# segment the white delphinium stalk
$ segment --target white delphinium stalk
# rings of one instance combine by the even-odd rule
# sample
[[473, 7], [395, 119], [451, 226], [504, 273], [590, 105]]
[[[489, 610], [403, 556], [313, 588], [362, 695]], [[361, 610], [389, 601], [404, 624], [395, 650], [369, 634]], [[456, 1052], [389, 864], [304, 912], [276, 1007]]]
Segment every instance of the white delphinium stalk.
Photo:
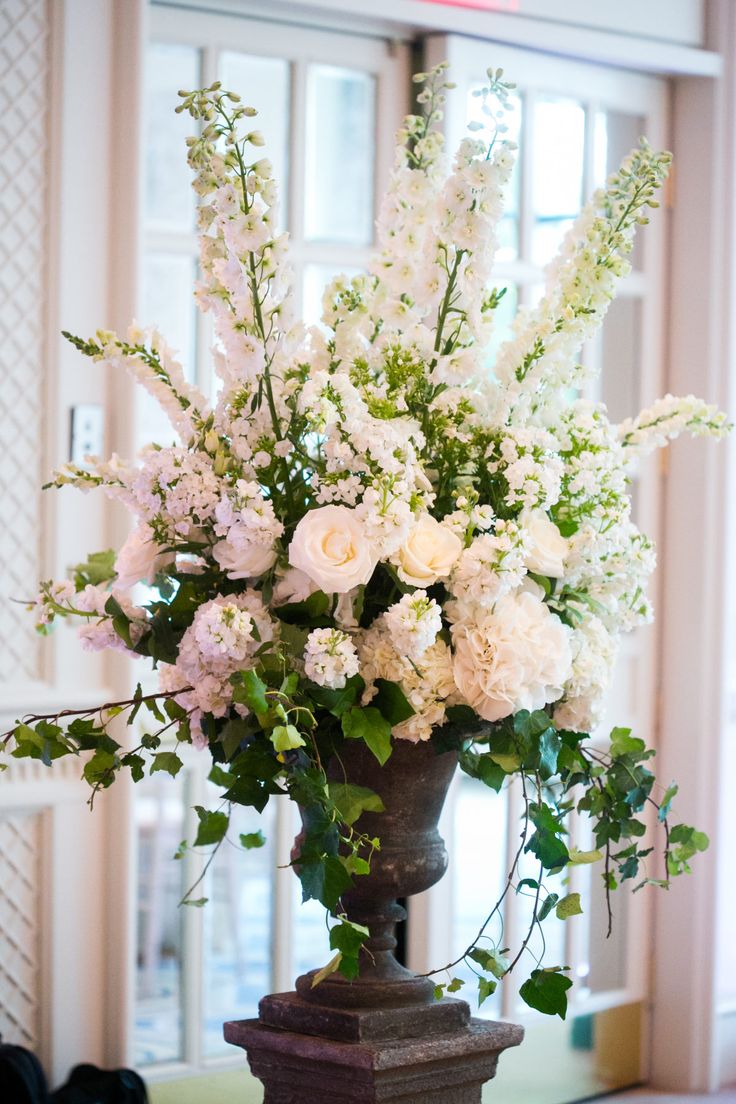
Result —
[[543, 412], [550, 402], [554, 408], [565, 402], [565, 390], [581, 386], [581, 375], [577, 359], [581, 346], [595, 334], [615, 293], [618, 281], [630, 271], [629, 257], [637, 224], [647, 221], [645, 210], [658, 205], [654, 194], [666, 176], [672, 155], [653, 152], [645, 141], [625, 159], [619, 171], [609, 179], [606, 189], [597, 192], [566, 236], [559, 254], [548, 269], [545, 295], [535, 308], [518, 312], [513, 338], [500, 348], [494, 374], [505, 391], [503, 407], [517, 425]]
[[625, 460], [630, 463], [637, 457], [645, 456], [686, 431], [694, 436], [711, 436], [717, 439], [724, 437], [730, 429], [726, 417], [716, 406], [708, 404], [692, 395], [680, 398], [667, 394], [635, 417], [627, 419], [617, 427], [618, 437], [624, 450]]
[[425, 591], [418, 590], [404, 595], [399, 602], [390, 607], [384, 614], [384, 620], [390, 634], [393, 645], [397, 651], [411, 660], [418, 661], [433, 644], [442, 628], [442, 618], [441, 609], [435, 600], [428, 597]]
[[516, 507], [549, 509], [558, 501], [564, 473], [564, 464], [559, 455], [559, 446], [555, 437], [547, 430], [533, 426], [511, 426], [498, 437], [487, 450], [488, 470], [502, 474], [508, 489], [504, 500], [509, 507]]
[[317, 684], [332, 689], [342, 689], [346, 684], [346, 680], [359, 672], [359, 662], [356, 649], [349, 635], [338, 629], [320, 628], [312, 631], [307, 638], [304, 655], [304, 673]]

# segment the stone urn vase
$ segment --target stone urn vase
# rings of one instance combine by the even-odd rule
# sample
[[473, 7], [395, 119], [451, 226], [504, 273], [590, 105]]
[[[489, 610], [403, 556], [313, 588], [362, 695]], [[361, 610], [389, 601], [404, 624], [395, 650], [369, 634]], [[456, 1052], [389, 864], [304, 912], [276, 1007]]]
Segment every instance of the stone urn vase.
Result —
[[[265, 1085], [264, 1104], [420, 1104], [480, 1104], [482, 1084], [494, 1075], [500, 1052], [521, 1042], [523, 1030], [515, 1025], [471, 1019], [468, 1003], [450, 998], [435, 1000], [433, 980], [413, 974], [396, 960], [395, 927], [407, 915], [397, 900], [420, 893], [441, 880], [449, 859], [437, 825], [457, 763], [456, 752], [436, 754], [432, 745], [394, 741], [392, 755], [382, 768], [362, 741], [348, 741], [339, 761], [329, 763], [327, 774], [337, 782], [347, 776], [351, 784], [367, 787], [381, 796], [384, 812], [362, 814], [354, 828], [380, 840], [381, 848], [372, 855], [370, 875], [355, 877], [353, 887], [340, 901], [349, 919], [367, 926], [371, 934], [361, 953], [360, 976], [351, 983], [336, 973], [314, 986], [315, 970], [297, 979], [295, 992], [265, 996], [259, 1004], [259, 1019], [225, 1023], [225, 1040], [246, 1049], [252, 1071]], [[294, 857], [299, 857], [296, 837]]]

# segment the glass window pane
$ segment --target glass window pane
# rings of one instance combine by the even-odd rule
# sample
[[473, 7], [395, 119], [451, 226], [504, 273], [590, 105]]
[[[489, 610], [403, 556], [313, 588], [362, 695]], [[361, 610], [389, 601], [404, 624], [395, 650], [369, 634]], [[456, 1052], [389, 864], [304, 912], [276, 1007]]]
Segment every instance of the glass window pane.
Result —
[[[194, 378], [195, 372], [197, 315], [193, 295], [196, 266], [194, 257], [183, 254], [150, 252], [145, 255], [143, 266], [143, 286], [139, 321], [145, 326], [155, 324], [165, 340], [176, 352], [190, 380]], [[140, 387], [136, 389], [136, 442], [139, 447], [152, 441], [165, 445], [171, 443], [174, 437], [174, 432], [167, 417], [153, 398]]]
[[136, 788], [134, 807], [138, 857], [136, 985], [133, 1059], [135, 1066], [183, 1058], [182, 1027], [182, 912], [178, 904], [186, 888], [183, 884], [184, 870], [182, 864], [171, 859], [184, 835], [184, 787], [182, 778], [154, 777], [143, 779]]
[[146, 131], [145, 136], [145, 218], [148, 228], [185, 231], [193, 229], [195, 198], [191, 185], [191, 174], [187, 163], [185, 138], [194, 132], [195, 123], [187, 113], [174, 114], [179, 101], [178, 90], [196, 88], [199, 84], [199, 51], [193, 47], [152, 42], [147, 48], [145, 70]]
[[228, 842], [220, 849], [211, 869], [206, 894], [209, 899], [203, 912], [204, 928], [203, 994], [204, 1014], [204, 1052], [208, 1057], [231, 1053], [231, 1047], [223, 1039], [222, 1022], [257, 1015], [258, 1000], [271, 990], [272, 891], [274, 868], [275, 805], [272, 801], [261, 815], [251, 808], [234, 805], [231, 811], [230, 835], [235, 842], [239, 834], [262, 831], [267, 841], [264, 847], [245, 851]]
[[305, 205], [305, 235], [307, 239], [355, 244], [369, 244], [373, 241], [376, 81], [372, 75], [332, 66], [312, 65], [308, 70]]
[[533, 218], [532, 261], [543, 266], [554, 254], [562, 238], [581, 208], [585, 139], [585, 111], [578, 101], [542, 95], [536, 102], [534, 112], [534, 147], [532, 157]]
[[601, 333], [602, 370], [601, 375], [602, 398], [608, 409], [610, 419], [617, 423], [636, 414], [641, 404], [639, 400], [640, 382], [641, 302], [638, 298], [620, 297], [613, 301], [606, 316]]
[[[519, 215], [521, 168], [517, 160], [509, 183], [503, 215], [498, 228], [499, 247], [496, 256], [497, 261], [507, 261], [516, 259], [519, 254]], [[510, 98], [510, 109], [505, 120], [507, 131], [502, 137], [515, 143], [519, 147], [521, 140], [523, 107], [521, 97], [513, 94]], [[489, 121], [483, 110], [483, 100], [477, 93], [484, 85], [478, 84], [471, 89], [468, 95], [467, 122], [480, 122], [485, 128]], [[483, 138], [485, 132], [476, 132], [476, 136]]]
[[[458, 954], [474, 940], [484, 919], [501, 893], [505, 874], [507, 794], [496, 795], [473, 779], [460, 774], [457, 786], [454, 809], [453, 850], [449, 874], [454, 901], [452, 941], [453, 955]], [[473, 1014], [492, 1018], [500, 1013], [500, 993], [486, 1000], [479, 1011], [475, 1012], [477, 1001], [477, 977], [466, 963], [453, 969], [453, 975], [465, 980], [466, 987], [459, 995], [468, 1000], [474, 1010]], [[500, 921], [489, 926], [487, 933], [493, 941], [502, 939], [502, 925]]]
[[[639, 145], [639, 139], [646, 134], [646, 121], [644, 117], [623, 112], [601, 111], [596, 114], [594, 136], [594, 171], [596, 188], [604, 185], [607, 177], [617, 170], [622, 160], [629, 151]], [[634, 269], [641, 269], [643, 260], [643, 251], [646, 234], [637, 233], [632, 253], [630, 257]]]
[[244, 104], [255, 108], [259, 114], [252, 120], [253, 128], [262, 131], [266, 145], [260, 153], [271, 161], [279, 189], [281, 224], [287, 225], [288, 197], [288, 150], [290, 119], [290, 66], [288, 61], [280, 58], [270, 58], [227, 51], [222, 54], [220, 60], [220, 78], [225, 88], [239, 94]]
[[499, 347], [512, 336], [512, 324], [517, 311], [518, 295], [518, 288], [514, 285], [509, 285], [494, 313], [494, 325], [488, 348], [489, 362], [492, 367], [495, 360]]
[[346, 267], [336, 272], [333, 266], [321, 264], [306, 264], [304, 268], [302, 298], [302, 316], [306, 325], [319, 325], [323, 311], [322, 306], [322, 299], [327, 285], [340, 273], [349, 278], [359, 275], [362, 270], [352, 267]]

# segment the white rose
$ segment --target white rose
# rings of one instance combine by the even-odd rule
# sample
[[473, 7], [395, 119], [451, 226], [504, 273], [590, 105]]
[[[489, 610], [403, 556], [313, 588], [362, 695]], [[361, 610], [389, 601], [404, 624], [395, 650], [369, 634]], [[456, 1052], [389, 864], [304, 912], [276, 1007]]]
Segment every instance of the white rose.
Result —
[[174, 552], [164, 552], [156, 542], [151, 527], [145, 523], [141, 523], [129, 535], [118, 553], [115, 563], [115, 569], [117, 573], [116, 586], [126, 590], [142, 580], [151, 585], [156, 574], [174, 561]]
[[234, 580], [259, 576], [272, 567], [276, 559], [276, 551], [272, 546], [248, 541], [233, 541], [229, 537], [216, 543], [212, 549], [212, 556], [230, 579]]
[[290, 603], [298, 603], [306, 600], [316, 589], [312, 580], [303, 572], [295, 568], [288, 568], [278, 580], [273, 591], [272, 601], [275, 606]]
[[535, 710], [560, 698], [563, 685], [570, 676], [572, 665], [569, 629], [532, 593], [508, 594], [497, 602], [492, 612], [482, 614], [476, 619], [459, 622], [453, 628], [454, 659], [453, 670], [457, 687], [469, 705], [485, 720], [495, 721], [524, 709]]
[[374, 551], [354, 510], [344, 506], [328, 505], [311, 511], [304, 516], [296, 527], [289, 549], [289, 562], [310, 577], [320, 590], [328, 594], [342, 594], [369, 581], [376, 564]]
[[519, 523], [525, 533], [528, 550], [525, 562], [528, 570], [547, 577], [560, 578], [564, 573], [564, 562], [568, 552], [568, 542], [560, 533], [558, 528], [541, 509], [523, 511], [519, 519]]
[[437, 521], [429, 513], [420, 517], [410, 532], [405, 542], [398, 552], [398, 575], [406, 583], [424, 588], [433, 584], [440, 578], [448, 576], [461, 553], [463, 546], [461, 540], [451, 529]]

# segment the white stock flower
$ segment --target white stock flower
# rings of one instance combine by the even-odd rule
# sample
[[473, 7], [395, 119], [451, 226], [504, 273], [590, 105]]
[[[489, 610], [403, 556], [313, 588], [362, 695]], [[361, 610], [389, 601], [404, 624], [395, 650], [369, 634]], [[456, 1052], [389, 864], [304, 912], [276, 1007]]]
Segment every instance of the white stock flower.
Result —
[[481, 611], [476, 619], [459, 622], [453, 626], [454, 661], [453, 667], [456, 684], [467, 703], [484, 719], [495, 722], [522, 709], [534, 710], [558, 699], [571, 671], [570, 631], [533, 593], [526, 592], [519, 594], [508, 594], [497, 602], [492, 612]]
[[419, 587], [427, 587], [448, 576], [462, 551], [462, 543], [457, 534], [428, 514], [423, 514], [412, 528], [406, 540], [395, 557], [399, 576], [403, 582]]
[[304, 657], [305, 674], [317, 684], [332, 689], [340, 689], [345, 686], [347, 679], [358, 673], [359, 667], [358, 654], [348, 634], [337, 629], [319, 628], [311, 632], [306, 641]]
[[251, 539], [252, 531], [240, 522], [231, 527], [225, 539], [216, 543], [212, 549], [212, 556], [230, 579], [254, 578], [261, 575], [273, 566], [276, 560], [276, 549], [271, 545], [260, 543]]
[[561, 534], [556, 525], [552, 522], [544, 511], [535, 509], [522, 511], [518, 521], [524, 532], [527, 546], [526, 565], [529, 570], [539, 575], [556, 578], [561, 578], [564, 574], [564, 563], [568, 550], [568, 542]]
[[384, 620], [390, 634], [392, 643], [397, 652], [412, 660], [419, 660], [434, 643], [442, 627], [441, 608], [434, 599], [430, 599], [422, 589], [413, 593], [404, 595], [399, 602], [389, 608], [384, 615]]
[[365, 535], [364, 529], [355, 511], [343, 506], [327, 505], [307, 513], [297, 525], [289, 549], [289, 562], [310, 577], [320, 590], [328, 594], [343, 594], [357, 586], [367, 584], [376, 565], [375, 553]]
[[141, 522], [128, 536], [119, 551], [114, 566], [117, 574], [116, 585], [126, 590], [141, 581], [151, 584], [156, 574], [175, 560], [174, 551], [166, 551], [156, 542], [153, 531], [147, 523]]

